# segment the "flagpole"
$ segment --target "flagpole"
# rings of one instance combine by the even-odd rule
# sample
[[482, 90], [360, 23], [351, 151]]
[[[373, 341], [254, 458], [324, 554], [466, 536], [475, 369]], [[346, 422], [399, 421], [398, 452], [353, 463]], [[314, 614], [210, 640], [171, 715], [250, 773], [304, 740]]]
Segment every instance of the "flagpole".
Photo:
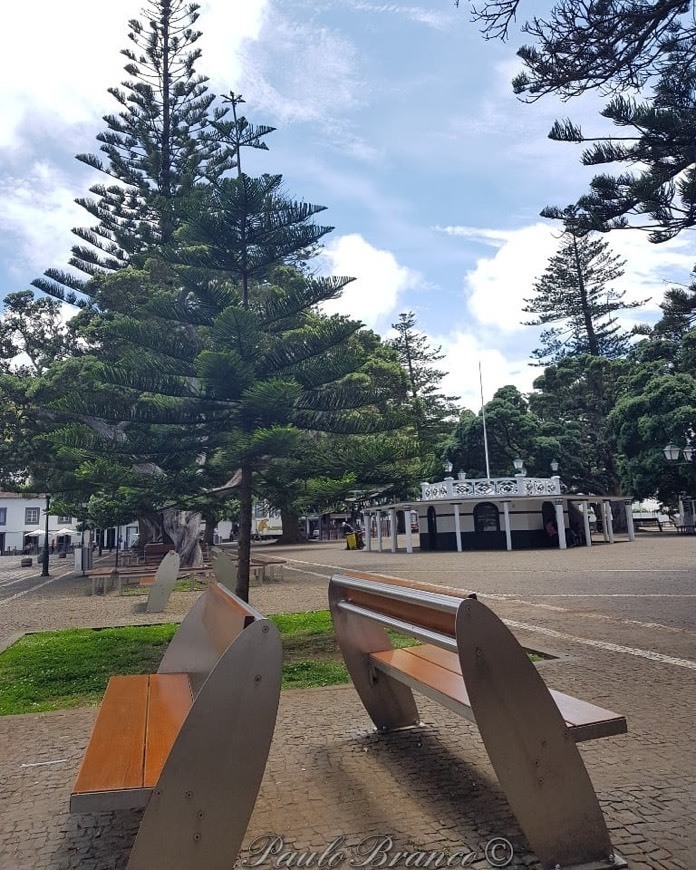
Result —
[[482, 372], [481, 361], [479, 361], [479, 372], [481, 401], [481, 409], [483, 425], [484, 449], [485, 453], [486, 473], [487, 478], [490, 479], [491, 475], [490, 474], [489, 457], [487, 435], [485, 412], [484, 399], [483, 395]]

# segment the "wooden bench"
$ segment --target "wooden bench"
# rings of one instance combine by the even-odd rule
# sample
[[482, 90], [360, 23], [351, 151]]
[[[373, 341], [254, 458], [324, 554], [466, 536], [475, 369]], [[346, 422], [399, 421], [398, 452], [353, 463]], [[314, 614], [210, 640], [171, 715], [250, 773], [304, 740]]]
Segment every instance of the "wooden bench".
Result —
[[261, 582], [266, 582], [268, 579], [273, 580], [283, 580], [283, 566], [287, 564], [287, 560], [279, 557], [262, 554], [254, 550], [251, 555], [251, 560], [254, 565], [262, 567]]
[[278, 707], [281, 673], [281, 646], [277, 626], [216, 582], [198, 599], [173, 638], [155, 675], [119, 676], [110, 678], [70, 800], [71, 813], [88, 813], [146, 807], [127, 870], [149, 870], [160, 867], [175, 870], [233, 868], [255, 802], [268, 755]]
[[[476, 723], [496, 774], [524, 834], [544, 867], [625, 868], [625, 862], [613, 850], [603, 814], [575, 743], [627, 732], [625, 717], [559, 692], [549, 690], [526, 652], [502, 621], [471, 593], [395, 579], [352, 574], [332, 576], [329, 586], [329, 603], [338, 643], [358, 694], [377, 728], [384, 732], [420, 724], [413, 689]], [[409, 648], [393, 649], [386, 627], [411, 636], [423, 643]]]
[[[212, 570], [218, 581], [232, 591], [236, 590], [238, 563], [236, 551], [214, 549], [212, 563]], [[259, 586], [265, 581], [267, 566], [258, 562], [254, 555], [250, 561], [249, 574], [249, 586]]]
[[117, 594], [121, 594], [123, 582], [127, 585], [130, 580], [135, 580], [141, 588], [148, 590], [148, 598], [145, 610], [149, 613], [158, 613], [164, 611], [179, 575], [179, 556], [173, 551], [169, 551], [161, 561], [153, 575], [152, 569], [143, 568], [126, 570], [115, 568], [99, 569], [87, 572], [92, 582], [92, 592], [94, 596], [97, 584], [102, 584], [102, 593], [106, 593], [107, 587], [116, 588]]

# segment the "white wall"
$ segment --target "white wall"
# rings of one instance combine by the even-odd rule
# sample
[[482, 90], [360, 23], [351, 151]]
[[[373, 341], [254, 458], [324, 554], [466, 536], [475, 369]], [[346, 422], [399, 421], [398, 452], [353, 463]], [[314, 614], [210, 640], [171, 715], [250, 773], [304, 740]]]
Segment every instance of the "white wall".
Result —
[[[3, 509], [5, 513], [5, 522], [0, 524], [0, 535], [5, 534], [4, 551], [16, 549], [21, 552], [25, 546], [26, 534], [39, 528], [43, 531], [40, 536], [29, 541], [37, 540], [39, 547], [43, 547], [44, 539], [46, 498], [41, 496], [26, 496], [17, 497], [12, 494], [0, 493], [0, 521]], [[77, 518], [71, 517], [69, 521], [62, 517], [60, 522], [57, 516], [49, 515], [49, 545], [53, 539], [57, 542], [56, 531], [61, 528], [76, 528]], [[28, 508], [38, 511], [38, 520], [34, 522], [26, 522], [26, 512]], [[71, 539], [71, 543], [76, 543], [79, 539], [79, 535], [75, 534]]]

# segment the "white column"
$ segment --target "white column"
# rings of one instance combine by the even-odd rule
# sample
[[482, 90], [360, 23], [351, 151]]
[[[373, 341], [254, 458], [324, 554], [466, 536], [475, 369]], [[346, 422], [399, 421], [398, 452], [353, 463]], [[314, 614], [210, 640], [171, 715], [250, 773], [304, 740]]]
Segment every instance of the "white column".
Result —
[[457, 552], [462, 552], [461, 529], [461, 524], [459, 508], [459, 504], [453, 504], [454, 514], [454, 520], [456, 539], [456, 544]]
[[504, 526], [506, 538], [506, 548], [509, 552], [512, 550], [511, 529], [510, 522], [509, 505], [509, 501], [503, 501], [504, 522]]
[[588, 502], [582, 502], [583, 514], [584, 531], [585, 537], [585, 543], [589, 548], [592, 544], [589, 516], [588, 512], [589, 508]]
[[371, 527], [372, 517], [371, 513], [368, 512], [363, 515], [364, 537], [365, 547], [367, 552], [371, 552], [371, 541], [372, 537], [371, 533], [372, 525]]
[[604, 535], [604, 539], [607, 544], [609, 543], [609, 529], [607, 521], [607, 504], [604, 500], [602, 503], [602, 534]]
[[629, 541], [635, 541], [635, 531], [632, 512], [632, 502], [628, 501], [625, 503], [625, 507], [627, 526], [628, 535]]
[[383, 552], [382, 520], [381, 511], [377, 510], [376, 513], [377, 533], [378, 547], [378, 552]]
[[607, 529], [608, 539], [609, 543], [614, 543], [613, 525], [613, 517], [611, 509], [611, 503], [607, 501], [608, 502], [604, 502], [605, 514], [606, 518], [605, 527]]
[[391, 552], [396, 554], [397, 550], [397, 515], [395, 509], [391, 509], [390, 512]]
[[405, 533], [406, 537], [406, 552], [410, 554], [413, 552], [412, 536], [411, 523], [411, 512], [409, 508], [408, 510], [404, 510]]
[[565, 525], [563, 505], [562, 501], [557, 501], [555, 504], [555, 515], [559, 541], [559, 549], [566, 549], [567, 545], [565, 531]]

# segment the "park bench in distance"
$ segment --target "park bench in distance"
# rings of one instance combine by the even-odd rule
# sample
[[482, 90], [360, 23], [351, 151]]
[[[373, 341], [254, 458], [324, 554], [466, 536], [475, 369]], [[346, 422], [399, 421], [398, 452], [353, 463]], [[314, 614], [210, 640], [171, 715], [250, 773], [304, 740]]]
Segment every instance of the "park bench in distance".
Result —
[[127, 870], [149, 870], [160, 867], [170, 870], [231, 870], [251, 816], [267, 760], [279, 702], [281, 671], [281, 643], [276, 625], [220, 585], [213, 582], [193, 606], [170, 643], [156, 675], [120, 676], [110, 678], [70, 800], [71, 813], [88, 813], [146, 807]]
[[[353, 683], [367, 711], [379, 730], [388, 731], [420, 724], [412, 688], [477, 724], [485, 747], [509, 803], [531, 847], [544, 867], [624, 868], [627, 864], [613, 850], [606, 824], [593, 787], [575, 742], [624, 733], [627, 729], [625, 717], [561, 693], [549, 690], [528, 655], [503, 622], [473, 595], [449, 588], [356, 574], [332, 576], [329, 586], [329, 600], [336, 636]], [[423, 641], [423, 645], [394, 650], [385, 628], [390, 628]]]
[[[238, 563], [238, 555], [236, 550], [213, 548], [212, 570], [219, 582], [233, 591], [236, 587]], [[272, 579], [276, 579], [275, 569], [279, 567], [282, 572], [282, 566], [287, 561], [274, 557], [260, 557], [252, 553], [250, 561], [249, 574], [250, 586], [256, 586], [264, 583], [269, 573]]]
[[92, 582], [92, 595], [94, 595], [97, 583], [101, 583], [103, 593], [105, 593], [107, 585], [111, 587], [116, 586], [117, 592], [120, 596], [123, 581], [136, 580], [140, 586], [149, 590], [148, 598], [145, 610], [149, 613], [158, 613], [164, 611], [170, 597], [179, 574], [179, 556], [174, 551], [170, 551], [163, 558], [154, 574], [151, 569], [127, 570], [116, 568], [99, 569], [87, 572]]

